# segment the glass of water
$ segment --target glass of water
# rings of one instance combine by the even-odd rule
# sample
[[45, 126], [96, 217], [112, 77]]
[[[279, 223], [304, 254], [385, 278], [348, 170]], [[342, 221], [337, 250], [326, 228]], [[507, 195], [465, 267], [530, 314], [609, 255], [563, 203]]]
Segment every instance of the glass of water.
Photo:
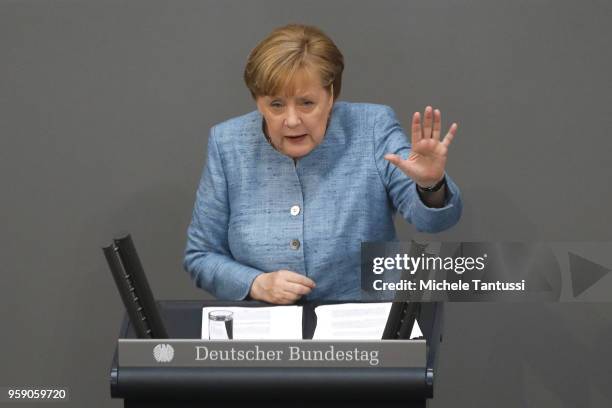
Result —
[[226, 310], [216, 310], [208, 313], [209, 333], [209, 340], [225, 340], [233, 338], [233, 312]]

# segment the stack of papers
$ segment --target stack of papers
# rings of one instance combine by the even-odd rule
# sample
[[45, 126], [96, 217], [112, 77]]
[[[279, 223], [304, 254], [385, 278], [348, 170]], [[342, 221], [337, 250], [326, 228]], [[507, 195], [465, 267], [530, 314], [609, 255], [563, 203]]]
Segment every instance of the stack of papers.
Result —
[[268, 339], [283, 340], [289, 340], [302, 339], [302, 306], [276, 306], [274, 307], [204, 307], [202, 318], [202, 339], [209, 339], [208, 313], [215, 310], [227, 310], [233, 312], [233, 338], [243, 340], [264, 340]]
[[351, 339], [368, 340], [380, 340], [382, 336], [392, 304], [393, 303], [352, 304], [344, 304], [320, 306], [315, 309], [317, 317], [317, 324], [313, 340], [347, 340]]
[[[227, 310], [233, 312], [233, 338], [239, 340], [302, 340], [302, 306], [274, 306], [272, 307], [203, 307], [202, 322], [202, 339], [209, 339], [208, 324], [208, 312], [216, 310]], [[350, 303], [319, 306], [314, 309], [317, 316], [317, 324], [313, 340], [380, 340], [382, 336], [392, 304], [393, 303]], [[416, 321], [410, 338], [416, 338], [423, 335]]]

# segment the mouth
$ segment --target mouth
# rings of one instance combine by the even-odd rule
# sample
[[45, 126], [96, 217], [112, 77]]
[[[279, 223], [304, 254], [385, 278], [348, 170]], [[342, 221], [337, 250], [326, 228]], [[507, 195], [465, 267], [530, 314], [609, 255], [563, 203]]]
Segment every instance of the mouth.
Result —
[[284, 136], [288, 139], [293, 142], [300, 142], [306, 138], [307, 134], [302, 134], [298, 135], [290, 135]]

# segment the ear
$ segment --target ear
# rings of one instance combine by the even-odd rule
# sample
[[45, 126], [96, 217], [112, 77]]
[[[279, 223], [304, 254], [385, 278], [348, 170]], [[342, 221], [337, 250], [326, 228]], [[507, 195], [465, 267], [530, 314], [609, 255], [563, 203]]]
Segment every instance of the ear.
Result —
[[259, 96], [255, 98], [256, 105], [259, 112], [263, 115], [264, 111], [265, 102], [264, 97]]
[[333, 83], [332, 85], [330, 94], [329, 107], [329, 113], [331, 116], [331, 110], [332, 112], [333, 108], [335, 101], [333, 91]]
[[333, 108], [333, 106], [335, 102], [334, 95], [333, 83], [332, 83], [329, 91], [330, 95], [329, 96], [330, 100], [329, 105], [330, 103], [329, 113], [330, 115]]

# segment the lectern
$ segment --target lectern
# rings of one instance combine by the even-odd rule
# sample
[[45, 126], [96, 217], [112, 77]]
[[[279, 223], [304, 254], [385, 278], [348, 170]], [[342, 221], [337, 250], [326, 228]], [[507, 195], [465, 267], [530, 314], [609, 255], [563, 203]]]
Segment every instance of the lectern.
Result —
[[[442, 334], [443, 303], [419, 303], [417, 308], [394, 305], [385, 333], [385, 338], [400, 338], [405, 333], [410, 333], [405, 327], [418, 320], [426, 342], [427, 355], [423, 367], [373, 367], [363, 368], [341, 367], [294, 367], [288, 368], [258, 367], [121, 367], [117, 348], [113, 357], [110, 374], [111, 397], [123, 399], [125, 407], [259, 407], [303, 407], [307, 406], [328, 407], [426, 407], [426, 400], [433, 397], [434, 376]], [[215, 306], [248, 306], [252, 307], [269, 306], [256, 302], [184, 301], [159, 301], [157, 305], [166, 328], [169, 339], [201, 339], [202, 307]], [[316, 324], [315, 304], [305, 303], [303, 307], [302, 327], [304, 340], [312, 338]], [[136, 338], [134, 327], [126, 314], [118, 337], [124, 339]]]

